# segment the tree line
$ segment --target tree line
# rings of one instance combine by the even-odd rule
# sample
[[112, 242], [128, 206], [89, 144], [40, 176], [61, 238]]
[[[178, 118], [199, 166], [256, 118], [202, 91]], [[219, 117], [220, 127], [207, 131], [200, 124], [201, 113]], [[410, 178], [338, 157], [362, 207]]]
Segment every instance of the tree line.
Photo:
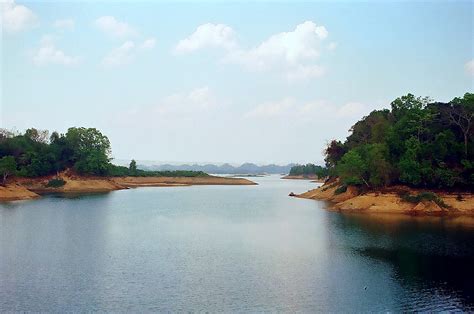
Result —
[[204, 172], [184, 171], [171, 171], [167, 172], [155, 171], [146, 171], [138, 169], [135, 160], [131, 162], [130, 167], [117, 166], [111, 163], [111, 145], [109, 139], [98, 130], [94, 128], [73, 127], [68, 129], [65, 134], [61, 134], [33, 128], [28, 129], [23, 133], [9, 131], [4, 129], [0, 129], [0, 171], [4, 184], [9, 176], [37, 177], [56, 174], [65, 169], [74, 169], [78, 174], [102, 176], [206, 176]]
[[328, 168], [324, 167], [310, 163], [309, 163], [305, 165], [296, 165], [291, 168], [289, 174], [291, 176], [316, 176], [319, 178], [323, 178], [328, 176]]
[[472, 190], [474, 186], [474, 94], [468, 92], [462, 97], [458, 97], [447, 103], [434, 102], [428, 98], [415, 97], [411, 94], [397, 98], [391, 104], [391, 109], [374, 110], [351, 127], [350, 134], [344, 142], [332, 140], [325, 149], [325, 161], [331, 175], [338, 176], [346, 185], [361, 185], [371, 188], [400, 184], [416, 187], [437, 188], [452, 188]]

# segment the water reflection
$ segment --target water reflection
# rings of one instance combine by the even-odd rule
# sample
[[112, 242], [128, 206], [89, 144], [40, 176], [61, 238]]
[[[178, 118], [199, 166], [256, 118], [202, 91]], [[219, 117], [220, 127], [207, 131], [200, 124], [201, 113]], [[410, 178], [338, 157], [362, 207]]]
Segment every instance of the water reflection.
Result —
[[29, 202], [18, 202], [0, 205], [0, 310], [69, 312], [74, 311], [196, 311], [229, 312], [233, 311], [346, 312], [472, 309], [472, 293], [467, 286], [474, 276], [468, 266], [473, 263], [472, 228], [456, 219], [360, 215], [349, 215], [324, 210], [325, 203], [288, 197], [290, 191], [303, 192], [315, 185], [309, 182], [285, 180], [273, 177], [257, 178], [259, 186], [214, 186], [132, 189], [97, 195], [83, 195], [70, 199], [56, 195]]
[[[393, 273], [392, 277], [405, 287], [403, 302], [398, 303], [398, 310], [408, 311], [413, 310], [452, 310], [456, 309], [469, 310], [474, 310], [474, 298], [472, 292], [472, 281], [474, 277], [474, 247], [472, 240], [471, 217], [413, 217], [402, 215], [372, 215], [342, 214], [333, 217], [338, 228], [338, 239], [345, 246], [351, 249], [355, 254], [388, 264], [392, 267]], [[432, 302], [435, 297], [437, 302]]]

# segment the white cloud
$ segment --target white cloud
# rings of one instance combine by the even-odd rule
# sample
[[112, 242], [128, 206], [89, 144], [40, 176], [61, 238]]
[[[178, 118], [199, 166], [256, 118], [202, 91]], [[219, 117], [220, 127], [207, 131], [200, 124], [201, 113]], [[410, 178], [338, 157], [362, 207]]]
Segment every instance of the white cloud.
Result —
[[124, 65], [129, 63], [133, 58], [133, 54], [135, 47], [135, 43], [132, 41], [127, 41], [120, 46], [112, 50], [103, 60], [103, 65], [113, 67]]
[[467, 73], [474, 76], [474, 59], [473, 59], [469, 61], [465, 64], [465, 69]]
[[54, 27], [60, 29], [66, 30], [67, 29], [73, 29], [75, 26], [75, 21], [72, 19], [59, 19], [61, 20], [56, 20], [53, 24]]
[[55, 46], [54, 39], [50, 36], [44, 36], [40, 42], [40, 46], [34, 54], [33, 57], [33, 63], [38, 66], [43, 66], [53, 64], [58, 65], [71, 66], [75, 65], [79, 63], [79, 57], [75, 56], [69, 56]]
[[0, 3], [1, 13], [1, 24], [3, 29], [7, 32], [13, 33], [23, 31], [33, 27], [36, 25], [38, 20], [35, 14], [30, 9], [25, 6], [16, 4], [14, 0], [7, 0]]
[[188, 37], [178, 42], [177, 46], [175, 48], [175, 53], [188, 53], [205, 48], [218, 48], [233, 49], [236, 45], [235, 31], [230, 27], [223, 24], [217, 24], [207, 23], [197, 27], [197, 29]]
[[139, 45], [135, 44], [135, 42], [129, 40], [125, 42], [117, 48], [113, 49], [110, 53], [106, 55], [102, 61], [102, 64], [107, 67], [117, 67], [129, 64], [136, 57], [138, 53], [147, 50], [153, 49], [155, 45], [156, 40], [153, 38], [149, 38]]
[[142, 43], [140, 47], [143, 49], [153, 49], [155, 47], [156, 43], [156, 39], [154, 38], [149, 38]]
[[209, 87], [200, 87], [202, 88], [197, 88], [185, 94], [181, 93], [176, 93], [165, 98], [154, 108], [154, 112], [160, 115], [185, 115], [200, 112], [207, 111], [215, 108], [218, 104], [216, 97]]
[[301, 65], [305, 62], [314, 60], [320, 56], [321, 41], [327, 38], [328, 32], [324, 26], [318, 26], [313, 22], [307, 21], [298, 25], [293, 31], [280, 33], [273, 35], [259, 45], [248, 50], [238, 50], [233, 52], [225, 58], [229, 62], [241, 64], [252, 69], [265, 69], [275, 66], [290, 66]]
[[96, 19], [95, 23], [96, 27], [100, 29], [103, 32], [110, 36], [118, 38], [127, 38], [132, 37], [137, 35], [139, 33], [135, 29], [128, 24], [127, 23], [118, 21], [115, 17], [111, 16], [103, 16]]
[[201, 25], [188, 37], [178, 42], [175, 48], [175, 53], [190, 53], [203, 48], [223, 48], [225, 52], [222, 63], [243, 65], [249, 71], [278, 71], [289, 80], [300, 80], [317, 78], [323, 76], [325, 72], [322, 66], [315, 63], [324, 47], [322, 43], [329, 35], [327, 29], [323, 26], [319, 26], [310, 20], [298, 25], [291, 31], [274, 34], [255, 47], [247, 49], [239, 46], [237, 42], [237, 36], [232, 28], [223, 24], [213, 24], [209, 23]]

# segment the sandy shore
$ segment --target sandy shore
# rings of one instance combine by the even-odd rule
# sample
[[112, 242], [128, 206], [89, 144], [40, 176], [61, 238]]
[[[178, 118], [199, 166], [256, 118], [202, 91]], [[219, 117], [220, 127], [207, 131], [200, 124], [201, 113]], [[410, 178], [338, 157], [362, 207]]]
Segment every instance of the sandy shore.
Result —
[[257, 184], [247, 179], [239, 178], [227, 178], [214, 176], [200, 177], [116, 177], [108, 178], [98, 177], [66, 176], [63, 175], [59, 177], [67, 183], [61, 187], [56, 188], [46, 187], [47, 183], [52, 177], [47, 177], [31, 179], [25, 178], [18, 178], [13, 182], [4, 187], [0, 185], [0, 201], [24, 200], [38, 198], [41, 194], [54, 193], [84, 193], [107, 192], [124, 189], [149, 186], [179, 186], [202, 185], [253, 185]]
[[37, 198], [40, 196], [38, 194], [29, 190], [25, 187], [19, 184], [10, 184], [6, 186], [0, 186], [0, 201], [24, 200], [25, 200]]
[[[451, 214], [458, 215], [474, 215], [474, 195], [471, 193], [453, 194], [436, 192], [439, 197], [447, 206], [447, 208], [443, 207], [432, 201], [423, 201], [416, 203], [406, 202], [396, 192], [388, 190], [359, 194], [356, 188], [350, 186], [345, 193], [336, 194], [336, 189], [341, 186], [336, 182], [332, 182], [296, 196], [302, 198], [329, 201], [331, 204], [330, 209], [355, 212], [378, 213], [393, 213], [416, 214], [441, 215]], [[410, 194], [414, 195], [427, 190], [415, 190], [404, 187], [399, 188], [409, 192]]]
[[207, 176], [205, 177], [119, 177], [110, 179], [115, 183], [127, 187], [154, 186], [178, 186], [201, 185], [256, 185], [256, 183], [244, 178], [236, 178], [213, 176]]

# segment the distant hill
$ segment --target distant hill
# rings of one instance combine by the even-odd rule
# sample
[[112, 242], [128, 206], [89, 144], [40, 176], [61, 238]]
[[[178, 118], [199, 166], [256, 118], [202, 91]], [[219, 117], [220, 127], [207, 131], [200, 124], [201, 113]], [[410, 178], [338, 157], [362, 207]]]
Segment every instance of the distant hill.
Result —
[[262, 173], [271, 174], [288, 174], [291, 168], [297, 164], [280, 165], [270, 164], [261, 166], [251, 163], [245, 163], [239, 166], [233, 166], [227, 163], [222, 165], [208, 164], [202, 165], [196, 164], [188, 165], [190, 164], [176, 165], [167, 164], [159, 165], [140, 165], [137, 167], [144, 170], [163, 171], [188, 170], [189, 171], [201, 171], [213, 174], [264, 174]]

